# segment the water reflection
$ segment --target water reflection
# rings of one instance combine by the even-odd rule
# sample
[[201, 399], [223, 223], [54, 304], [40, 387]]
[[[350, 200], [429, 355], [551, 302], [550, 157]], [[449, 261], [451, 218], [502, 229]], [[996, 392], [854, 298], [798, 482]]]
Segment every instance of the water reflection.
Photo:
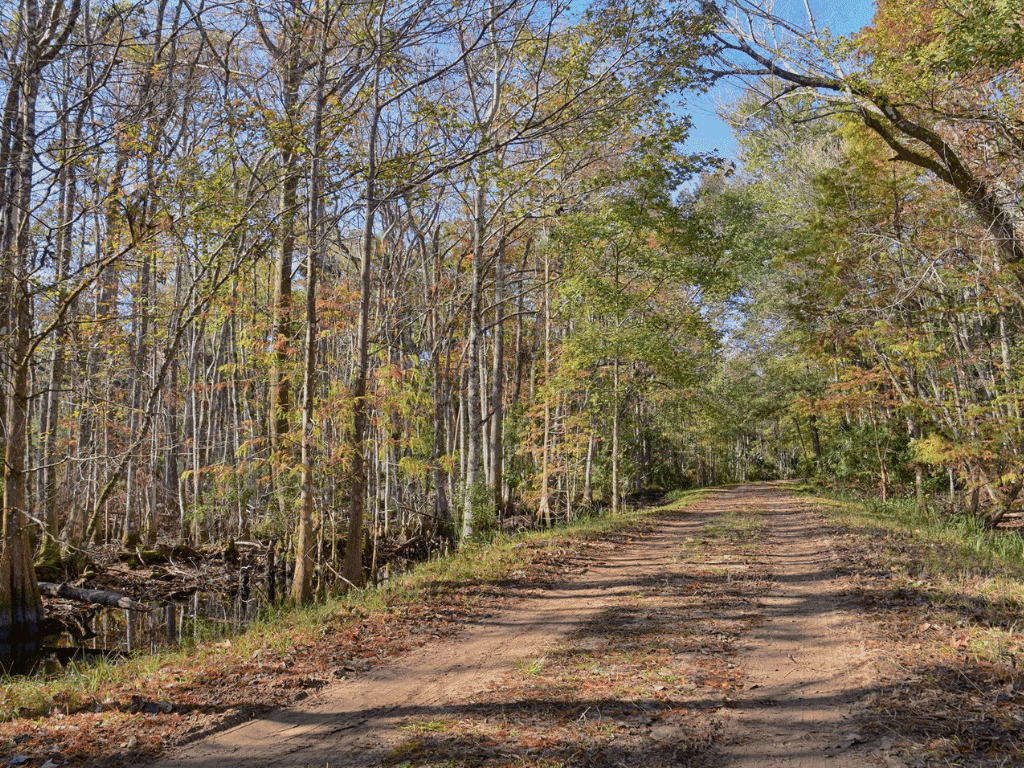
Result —
[[100, 610], [74, 628], [65, 627], [65, 631], [57, 638], [50, 638], [47, 644], [60, 657], [75, 658], [75, 649], [82, 649], [78, 657], [115, 656], [136, 653], [148, 653], [210, 639], [238, 634], [259, 614], [266, 602], [262, 595], [226, 595], [222, 593], [197, 591], [186, 597], [156, 605], [146, 613], [112, 608]]
[[100, 585], [114, 592], [127, 592], [135, 600], [150, 606], [150, 610], [144, 612], [57, 601], [50, 605], [50, 622], [55, 634], [46, 639], [44, 652], [66, 664], [67, 660], [154, 652], [205, 640], [227, 637], [241, 633], [267, 605], [275, 603], [277, 595], [286, 588], [291, 572], [290, 564], [283, 559], [275, 561], [273, 544], [264, 557], [243, 556], [240, 563], [192, 563], [192, 569], [156, 567], [143, 576]]

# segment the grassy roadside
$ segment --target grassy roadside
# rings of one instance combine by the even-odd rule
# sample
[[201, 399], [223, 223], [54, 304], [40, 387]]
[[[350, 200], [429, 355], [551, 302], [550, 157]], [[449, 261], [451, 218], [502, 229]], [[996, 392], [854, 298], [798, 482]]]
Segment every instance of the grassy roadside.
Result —
[[[536, 587], [562, 579], [578, 569], [594, 543], [616, 531], [639, 526], [649, 511], [614, 517], [582, 519], [564, 528], [518, 536], [500, 536], [489, 542], [468, 545], [450, 557], [423, 564], [382, 589], [360, 590], [304, 610], [279, 609], [255, 622], [244, 634], [163, 653], [136, 657], [122, 663], [73, 666], [56, 674], [3, 679], [0, 699], [0, 756], [29, 758], [24, 764], [129, 765], [152, 757], [169, 744], [242, 721], [260, 711], [294, 702], [332, 680], [355, 674], [434, 637], [446, 636]], [[673, 503], [677, 507], [695, 502], [702, 494], [692, 492]]]
[[860, 600], [876, 623], [882, 684], [863, 725], [892, 742], [908, 766], [1024, 766], [1024, 542], [1017, 531], [987, 531], [970, 520], [949, 520], [917, 513], [912, 502], [889, 503], [817, 500], [835, 531], [840, 568], [852, 576]]

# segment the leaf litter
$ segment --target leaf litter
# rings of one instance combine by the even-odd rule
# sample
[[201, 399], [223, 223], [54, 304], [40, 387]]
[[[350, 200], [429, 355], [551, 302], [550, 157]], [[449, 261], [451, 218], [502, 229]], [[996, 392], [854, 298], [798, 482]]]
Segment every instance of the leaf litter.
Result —
[[854, 591], [872, 622], [872, 643], [878, 654], [881, 679], [870, 705], [863, 714], [861, 729], [886, 738], [907, 768], [969, 764], [981, 768], [1024, 764], [1024, 671], [1019, 663], [1024, 645], [1024, 583], [1020, 566], [967, 560], [955, 541], [932, 541], [915, 530], [895, 530], [861, 524], [853, 529], [835, 529], [845, 569], [852, 575]]

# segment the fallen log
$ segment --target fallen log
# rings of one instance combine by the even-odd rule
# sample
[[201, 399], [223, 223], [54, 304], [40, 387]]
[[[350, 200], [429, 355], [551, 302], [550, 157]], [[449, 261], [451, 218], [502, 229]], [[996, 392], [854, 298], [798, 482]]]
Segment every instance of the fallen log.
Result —
[[117, 607], [132, 611], [149, 612], [149, 607], [126, 596], [111, 591], [79, 588], [64, 584], [59, 584], [44, 582], [38, 582], [41, 593], [48, 596], [113, 607]]
[[394, 550], [394, 554], [398, 556], [404, 555], [405, 552], [418, 545], [425, 542], [423, 535], [415, 535], [400, 545]]

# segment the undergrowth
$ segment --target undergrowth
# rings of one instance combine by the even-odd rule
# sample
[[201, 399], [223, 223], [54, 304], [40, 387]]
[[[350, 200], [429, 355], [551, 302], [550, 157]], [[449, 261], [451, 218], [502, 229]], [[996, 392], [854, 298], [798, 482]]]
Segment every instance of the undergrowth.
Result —
[[913, 499], [896, 499], [885, 502], [873, 498], [859, 500], [846, 496], [834, 496], [823, 502], [836, 520], [850, 527], [890, 535], [899, 534], [935, 545], [936, 555], [931, 564], [950, 577], [973, 576], [985, 573], [1024, 580], [1024, 537], [1017, 531], [988, 528], [981, 519], [967, 515], [949, 516], [929, 510], [920, 511]]

